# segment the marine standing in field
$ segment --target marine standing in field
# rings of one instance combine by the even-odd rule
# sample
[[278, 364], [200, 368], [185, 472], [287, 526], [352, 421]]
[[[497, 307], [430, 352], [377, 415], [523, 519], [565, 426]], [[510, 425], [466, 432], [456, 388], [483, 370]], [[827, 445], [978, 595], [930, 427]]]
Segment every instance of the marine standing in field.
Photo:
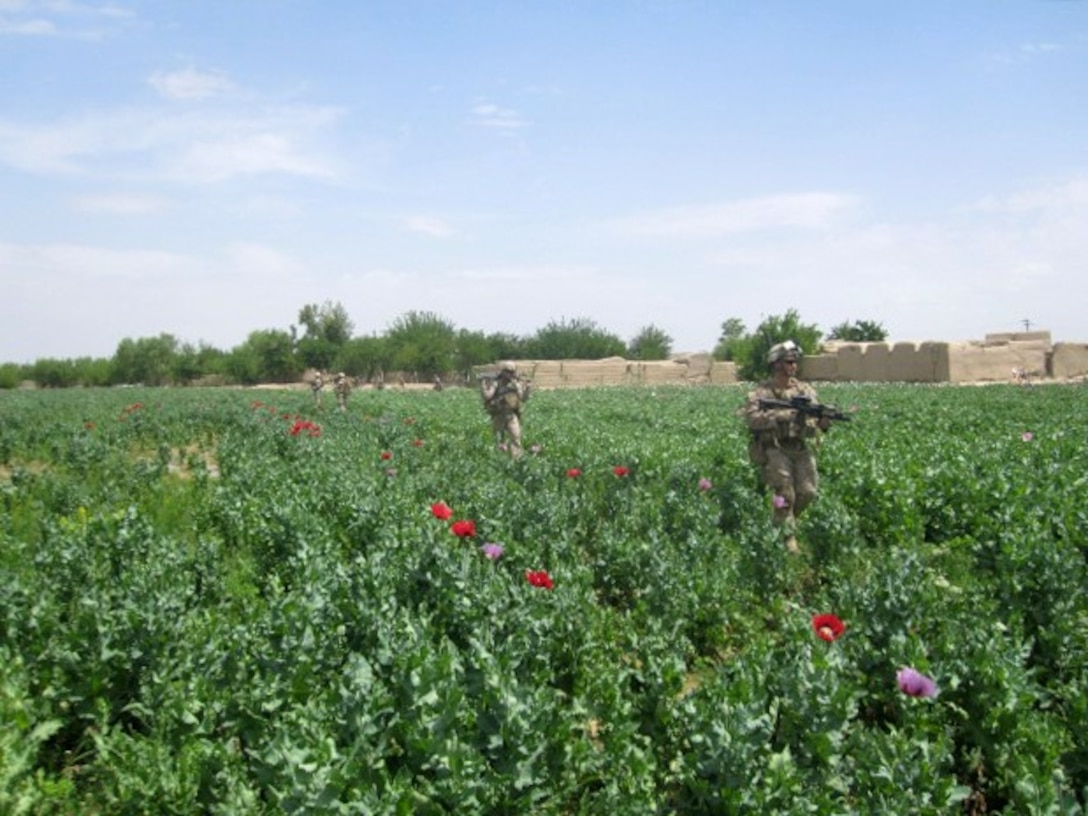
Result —
[[500, 364], [498, 374], [493, 378], [485, 378], [481, 380], [481, 394], [485, 409], [491, 418], [493, 431], [500, 447], [505, 444], [510, 455], [515, 459], [522, 455], [520, 415], [522, 407], [531, 395], [531, 384], [518, 378], [515, 362], [506, 361]]
[[311, 387], [314, 399], [315, 408], [320, 408], [322, 401], [324, 385], [323, 373], [317, 369], [311, 381]]
[[818, 489], [818, 473], [813, 445], [820, 431], [827, 431], [831, 423], [830, 418], [809, 416], [796, 409], [777, 407], [761, 407], [761, 400], [788, 401], [799, 396], [818, 404], [815, 389], [795, 377], [802, 351], [793, 340], [771, 346], [766, 359], [771, 367], [771, 376], [750, 393], [743, 411], [751, 437], [749, 452], [751, 460], [758, 467], [761, 482], [773, 490], [773, 520], [783, 529], [787, 550], [795, 553], [799, 551], [796, 536], [796, 520], [816, 497]]
[[351, 390], [351, 382], [344, 372], [339, 372], [334, 379], [333, 389], [336, 396], [339, 410], [344, 413], [347, 409], [347, 400]]

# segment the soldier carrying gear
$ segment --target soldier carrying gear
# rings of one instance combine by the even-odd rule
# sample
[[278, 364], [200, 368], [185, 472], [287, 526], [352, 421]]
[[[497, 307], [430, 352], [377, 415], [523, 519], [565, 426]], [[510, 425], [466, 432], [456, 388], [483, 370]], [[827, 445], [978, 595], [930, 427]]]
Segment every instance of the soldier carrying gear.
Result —
[[334, 379], [333, 389], [337, 399], [339, 411], [346, 412], [347, 399], [351, 391], [351, 382], [344, 372], [339, 372]]
[[324, 386], [324, 379], [321, 371], [317, 369], [311, 381], [311, 387], [315, 403], [315, 407], [320, 407], [321, 405]]
[[505, 446], [512, 457], [517, 458], [522, 454], [521, 441], [520, 412], [531, 393], [531, 384], [518, 378], [516, 364], [512, 361], [505, 361], [500, 364], [496, 377], [481, 379], [480, 385], [484, 408], [491, 417], [493, 431], [500, 449]]
[[831, 424], [831, 418], [806, 414], [794, 408], [770, 407], [766, 403], [787, 404], [796, 398], [803, 398], [798, 402], [816, 404], [818, 400], [814, 388], [796, 378], [797, 365], [803, 351], [793, 340], [771, 346], [766, 357], [773, 374], [749, 394], [742, 412], [751, 435], [749, 454], [752, 461], [758, 468], [761, 482], [773, 490], [773, 521], [783, 528], [787, 550], [798, 552], [798, 545], [795, 536], [796, 520], [817, 495], [818, 479], [815, 454], [811, 444], [821, 431], [827, 431]]

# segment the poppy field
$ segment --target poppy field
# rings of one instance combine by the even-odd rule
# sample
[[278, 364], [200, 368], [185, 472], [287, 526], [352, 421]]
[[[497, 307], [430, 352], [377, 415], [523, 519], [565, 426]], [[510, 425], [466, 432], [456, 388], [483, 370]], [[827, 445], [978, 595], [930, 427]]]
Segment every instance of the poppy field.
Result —
[[836, 424], [820, 447], [821, 493], [800, 522], [801, 555], [790, 555], [770, 522], [773, 496], [758, 490], [737, 410], [745, 398], [743, 386], [539, 392], [523, 415], [525, 456], [516, 461], [497, 449], [477, 393], [356, 391], [344, 414], [298, 390], [88, 389], [0, 394], [0, 814], [1083, 814], [1088, 784], [1088, 393], [1083, 386], [957, 388], [891, 385], [823, 385], [820, 397], [850, 412], [853, 422]]

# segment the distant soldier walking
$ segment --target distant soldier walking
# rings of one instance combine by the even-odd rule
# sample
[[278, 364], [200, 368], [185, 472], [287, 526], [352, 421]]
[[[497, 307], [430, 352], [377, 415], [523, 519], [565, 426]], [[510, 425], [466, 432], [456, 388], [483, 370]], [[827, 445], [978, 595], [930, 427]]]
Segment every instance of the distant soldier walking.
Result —
[[322, 403], [324, 384], [323, 376], [321, 371], [317, 369], [311, 381], [311, 388], [315, 404], [315, 408], [320, 408]]
[[351, 391], [351, 382], [344, 372], [339, 372], [334, 379], [333, 389], [336, 396], [339, 410], [344, 413], [347, 409], [347, 401]]
[[518, 378], [516, 364], [511, 361], [503, 361], [495, 378], [481, 379], [481, 394], [485, 409], [491, 418], [492, 426], [497, 442], [501, 447], [505, 444], [512, 458], [518, 458], [522, 455], [520, 415], [522, 407], [531, 396], [531, 384]]
[[761, 481], [773, 490], [773, 520], [783, 529], [787, 550], [795, 553], [799, 551], [796, 536], [796, 520], [816, 497], [818, 489], [818, 472], [812, 444], [819, 432], [828, 430], [832, 419], [807, 415], [796, 409], [761, 406], [761, 401], [789, 402], [801, 396], [813, 404], [818, 404], [815, 389], [795, 377], [797, 365], [802, 353], [800, 348], [793, 340], [773, 345], [766, 356], [773, 375], [749, 394], [743, 411], [751, 437], [749, 456], [759, 470]]

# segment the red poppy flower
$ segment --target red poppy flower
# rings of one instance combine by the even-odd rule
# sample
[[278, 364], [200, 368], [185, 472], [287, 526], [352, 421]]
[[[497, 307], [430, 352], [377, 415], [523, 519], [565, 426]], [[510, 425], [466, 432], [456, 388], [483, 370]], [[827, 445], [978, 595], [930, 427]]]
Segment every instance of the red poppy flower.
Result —
[[431, 511], [434, 517], [440, 520], [447, 520], [452, 517], [453, 512], [451, 508], [443, 502], [438, 502], [431, 505]]
[[528, 582], [532, 586], [549, 590], [554, 589], [554, 584], [547, 571], [542, 570], [538, 571], [526, 570], [525, 575]]
[[613, 469], [613, 473], [618, 477], [623, 477], [629, 474], [629, 470], [626, 466], [614, 466]]
[[86, 421], [84, 424], [85, 429], [88, 430], [92, 430], [96, 427], [95, 426], [94, 422], [90, 421]]
[[459, 537], [473, 537], [476, 535], [475, 522], [471, 520], [460, 520], [453, 523], [450, 528], [453, 533]]
[[582, 471], [577, 468], [571, 468], [566, 471], [566, 475], [571, 478], [576, 478], [582, 476]]
[[423, 446], [423, 440], [420, 438], [418, 438], [413, 440], [412, 445], [418, 448]]
[[828, 613], [824, 614], [813, 615], [812, 622], [813, 629], [817, 636], [827, 642], [833, 642], [839, 638], [845, 631], [845, 624], [837, 616]]
[[309, 436], [314, 437], [320, 436], [321, 431], [320, 427], [311, 421], [298, 419], [293, 425], [289, 432], [291, 436], [298, 436], [305, 431]]
[[381, 460], [386, 461], [392, 459], [392, 453], [388, 451], [383, 451], [380, 455]]

